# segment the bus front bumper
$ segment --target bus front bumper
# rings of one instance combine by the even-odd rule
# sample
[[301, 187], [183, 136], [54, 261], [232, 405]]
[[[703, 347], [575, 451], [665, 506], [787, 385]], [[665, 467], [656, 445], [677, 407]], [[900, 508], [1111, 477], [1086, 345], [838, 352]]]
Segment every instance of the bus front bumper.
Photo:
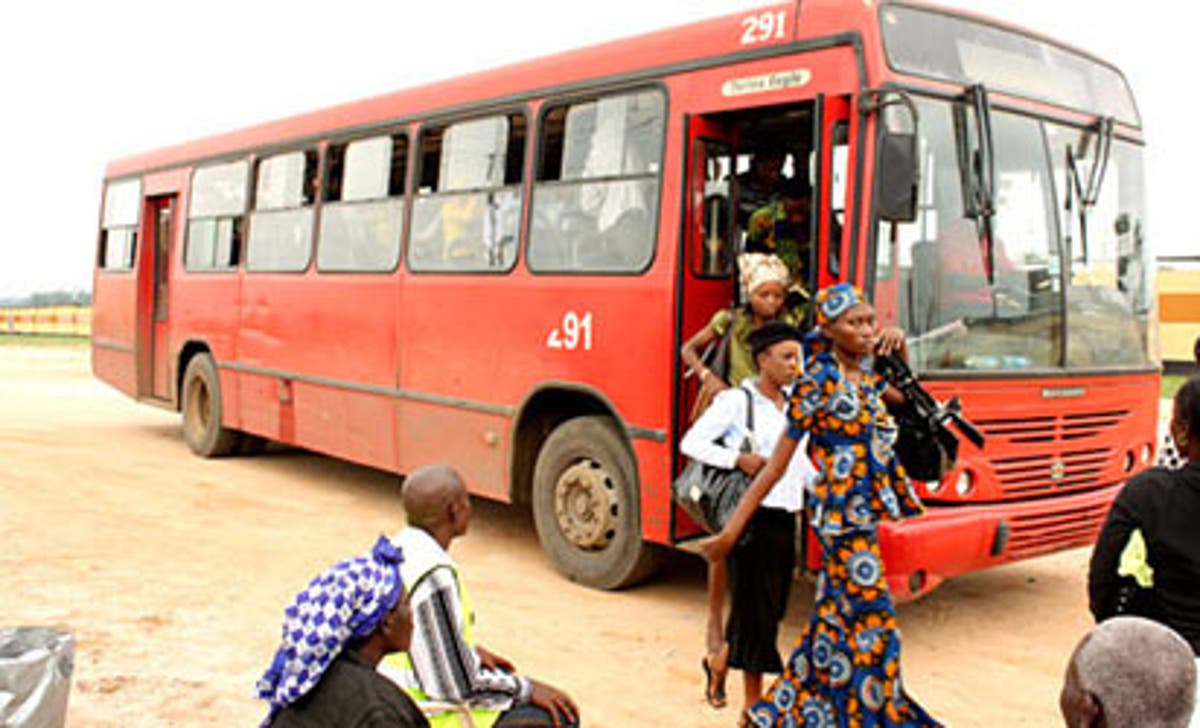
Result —
[[1114, 498], [1124, 484], [1065, 495], [1008, 503], [948, 506], [931, 504], [923, 516], [898, 523], [881, 524], [880, 543], [886, 565], [889, 587], [897, 600], [912, 599], [930, 591], [948, 578], [987, 568], [1094, 543]]

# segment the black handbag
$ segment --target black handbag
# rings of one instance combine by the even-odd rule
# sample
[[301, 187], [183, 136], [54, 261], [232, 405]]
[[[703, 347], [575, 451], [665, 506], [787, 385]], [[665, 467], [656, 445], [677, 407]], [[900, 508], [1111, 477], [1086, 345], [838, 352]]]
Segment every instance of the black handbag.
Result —
[[944, 404], [940, 403], [921, 386], [905, 361], [894, 355], [876, 356], [874, 369], [905, 396], [905, 403], [892, 409], [898, 429], [898, 437], [894, 449], [909, 478], [925, 481], [940, 481], [953, 467], [957, 459], [959, 440], [948, 426], [952, 422], [964, 436], [979, 448], [984, 447], [985, 439], [980, 431], [962, 416], [960, 402], [956, 396]]
[[[726, 469], [691, 460], [672, 484], [673, 498], [698, 525], [713, 533], [719, 532], [728, 521], [752, 481], [751, 477], [738, 468]], [[740, 450], [745, 453], [753, 452], [752, 434], [754, 425], [752, 392], [745, 388], [741, 388], [747, 398], [746, 427], [748, 435], [744, 438]]]

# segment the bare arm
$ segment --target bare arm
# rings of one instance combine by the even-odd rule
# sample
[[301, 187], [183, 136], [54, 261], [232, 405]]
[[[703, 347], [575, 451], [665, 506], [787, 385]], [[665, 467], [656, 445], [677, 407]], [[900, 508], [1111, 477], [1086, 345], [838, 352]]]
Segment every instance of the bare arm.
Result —
[[700, 358], [699, 353], [717, 339], [717, 335], [710, 326], [706, 325], [684, 343], [681, 349], [681, 357], [685, 365], [699, 376], [707, 370]]
[[[894, 353], [907, 363], [910, 361], [906, 337], [902, 329], [895, 327], [885, 327], [878, 334], [877, 352], [881, 355], [886, 355]], [[905, 400], [904, 394], [891, 384], [887, 384], [882, 394], [882, 398], [887, 405], [894, 406], [901, 405]]]
[[785, 432], [777, 442], [766, 465], [762, 468], [740, 500], [734, 512], [720, 533], [703, 540], [700, 544], [701, 553], [710, 561], [720, 561], [730, 552], [762, 501], [786, 471], [799, 442]]

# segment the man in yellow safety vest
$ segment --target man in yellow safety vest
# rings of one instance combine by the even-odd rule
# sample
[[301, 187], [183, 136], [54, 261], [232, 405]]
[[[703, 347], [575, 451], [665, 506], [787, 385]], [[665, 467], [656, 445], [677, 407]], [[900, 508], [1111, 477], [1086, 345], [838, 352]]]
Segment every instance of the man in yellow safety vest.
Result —
[[513, 726], [540, 728], [577, 728], [578, 708], [564, 692], [516, 673], [511, 663], [476, 644], [473, 637], [474, 613], [458, 568], [447, 552], [452, 540], [466, 534], [472, 512], [465, 483], [455, 470], [441, 465], [414, 470], [403, 483], [402, 498], [408, 526], [392, 539], [405, 555], [400, 573], [409, 593], [413, 613], [414, 633], [409, 651], [385, 657], [378, 670], [399, 684], [425, 710], [433, 728], [503, 728]]

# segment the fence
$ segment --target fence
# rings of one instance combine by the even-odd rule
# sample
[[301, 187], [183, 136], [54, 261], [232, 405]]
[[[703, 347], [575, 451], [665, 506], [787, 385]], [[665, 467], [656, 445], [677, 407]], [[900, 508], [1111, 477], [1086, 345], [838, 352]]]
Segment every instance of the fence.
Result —
[[91, 328], [91, 308], [87, 306], [49, 306], [33, 308], [0, 307], [0, 335], [47, 335], [90, 336]]

